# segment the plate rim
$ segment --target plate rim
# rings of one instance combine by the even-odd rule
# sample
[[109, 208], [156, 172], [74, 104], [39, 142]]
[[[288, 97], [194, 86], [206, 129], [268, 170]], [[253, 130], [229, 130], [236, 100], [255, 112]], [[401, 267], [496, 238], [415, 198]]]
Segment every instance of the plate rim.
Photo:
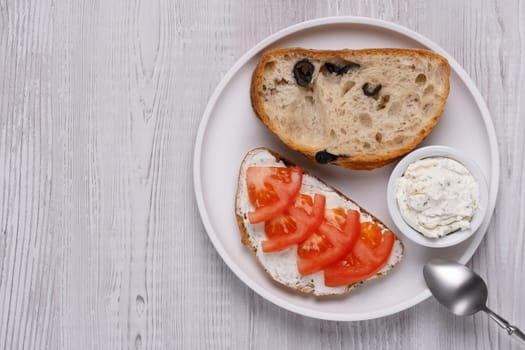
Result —
[[200, 121], [194, 144], [193, 169], [193, 177], [194, 193], [197, 203], [199, 213], [206, 232], [216, 250], [226, 264], [242, 282], [265, 299], [280, 307], [301, 315], [317, 319], [337, 321], [359, 321], [380, 318], [398, 313], [416, 305], [429, 298], [431, 294], [427, 288], [422, 292], [403, 302], [379, 310], [362, 313], [338, 314], [315, 310], [295, 305], [268, 292], [236, 265], [224, 248], [216, 235], [206, 210], [202, 188], [201, 177], [201, 161], [203, 141], [212, 112], [222, 92], [237, 72], [253, 57], [264, 48], [280, 39], [303, 30], [334, 24], [355, 24], [368, 25], [400, 34], [423, 45], [447, 58], [452, 69], [466, 86], [480, 111], [483, 122], [488, 135], [491, 162], [489, 188], [489, 207], [486, 213], [487, 217], [480, 228], [482, 232], [475, 235], [472, 244], [468, 246], [458, 261], [463, 264], [467, 263], [478, 249], [481, 242], [485, 236], [494, 211], [499, 187], [499, 153], [495, 129], [490, 112], [479, 90], [467, 73], [452, 56], [433, 41], [411, 29], [398, 24], [380, 19], [358, 16], [333, 16], [313, 19], [301, 22], [284, 28], [268, 36], [259, 42], [241, 56], [227, 72], [216, 87], [209, 100]]

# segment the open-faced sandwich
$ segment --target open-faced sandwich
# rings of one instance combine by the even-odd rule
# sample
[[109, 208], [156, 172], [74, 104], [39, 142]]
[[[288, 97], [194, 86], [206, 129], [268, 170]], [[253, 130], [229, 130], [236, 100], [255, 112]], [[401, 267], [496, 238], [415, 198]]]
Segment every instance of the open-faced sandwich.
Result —
[[265, 148], [258, 148], [249, 152], [242, 162], [239, 173], [235, 210], [242, 241], [254, 254], [266, 272], [277, 282], [296, 290], [317, 295], [334, 295], [347, 293], [355, 286], [363, 282], [386, 274], [399, 263], [403, 254], [403, 246], [396, 236], [379, 220], [349, 198], [279, 155]]

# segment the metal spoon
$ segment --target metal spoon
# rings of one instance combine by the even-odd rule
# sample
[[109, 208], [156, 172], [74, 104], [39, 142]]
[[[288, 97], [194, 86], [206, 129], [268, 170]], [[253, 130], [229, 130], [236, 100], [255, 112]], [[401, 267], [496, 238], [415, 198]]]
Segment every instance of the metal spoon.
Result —
[[492, 311], [486, 306], [487, 296], [487, 286], [481, 277], [465, 266], [458, 263], [439, 259], [434, 259], [425, 264], [423, 271], [424, 278], [428, 287], [436, 299], [453, 313], [462, 316], [471, 315], [479, 311], [483, 311], [501, 327], [511, 335], [525, 343], [525, 334], [515, 326], [511, 325], [504, 319]]

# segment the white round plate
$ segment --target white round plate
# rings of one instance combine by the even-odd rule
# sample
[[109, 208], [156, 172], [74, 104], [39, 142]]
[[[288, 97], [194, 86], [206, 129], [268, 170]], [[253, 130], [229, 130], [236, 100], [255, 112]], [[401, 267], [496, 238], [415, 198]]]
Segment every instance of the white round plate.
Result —
[[[496, 137], [489, 112], [479, 92], [466, 73], [453, 58], [437, 45], [423, 36], [398, 25], [379, 20], [359, 17], [335, 17], [314, 20], [291, 26], [265, 39], [241, 57], [221, 81], [208, 103], [197, 134], [194, 157], [194, 183], [197, 202], [204, 226], [214, 246], [224, 261], [243, 282], [264, 298], [288, 310], [315, 318], [333, 320], [365, 320], [389, 315], [411, 307], [431, 296], [423, 280], [422, 267], [427, 260], [438, 257], [466, 263], [474, 253], [486, 232], [495, 204], [498, 189], [499, 163]], [[450, 93], [445, 110], [438, 124], [422, 145], [439, 144], [457, 148], [475, 161], [482, 170], [489, 186], [489, 206], [485, 220], [478, 231], [468, 240], [456, 246], [444, 249], [425, 248], [405, 239], [405, 254], [401, 263], [386, 277], [372, 281], [344, 297], [322, 299], [303, 295], [280, 286], [268, 277], [249, 250], [241, 244], [239, 232], [234, 213], [234, 204], [239, 166], [246, 153], [253, 148], [264, 146], [280, 153], [352, 198], [392, 228], [396, 228], [388, 213], [386, 198], [387, 181], [395, 164], [371, 171], [354, 171], [333, 166], [319, 166], [309, 162], [285, 146], [259, 122], [251, 108], [249, 94], [251, 75], [263, 50], [268, 48], [293, 46], [324, 49], [383, 47], [429, 48], [446, 57], [451, 65]]]

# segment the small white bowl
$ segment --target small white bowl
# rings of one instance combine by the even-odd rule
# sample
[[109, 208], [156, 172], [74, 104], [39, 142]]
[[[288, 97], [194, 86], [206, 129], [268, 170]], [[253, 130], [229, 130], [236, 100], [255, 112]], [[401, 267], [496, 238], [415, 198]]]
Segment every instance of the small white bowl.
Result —
[[[452, 246], [461, 243], [473, 235], [480, 226], [486, 216], [488, 204], [488, 190], [486, 182], [482, 172], [475, 162], [457, 150], [447, 146], [440, 146], [436, 145], [419, 148], [405, 156], [396, 166], [392, 172], [388, 183], [387, 192], [387, 203], [390, 214], [395, 224], [401, 232], [409, 239], [421, 245], [429, 247], [440, 248]], [[429, 238], [420, 233], [407, 224], [400, 213], [396, 197], [396, 180], [402, 176], [409, 165], [421, 159], [432, 157], [446, 157], [457, 161], [465, 166], [473, 176], [479, 185], [479, 206], [472, 219], [470, 227], [471, 228], [452, 233], [440, 238]]]

